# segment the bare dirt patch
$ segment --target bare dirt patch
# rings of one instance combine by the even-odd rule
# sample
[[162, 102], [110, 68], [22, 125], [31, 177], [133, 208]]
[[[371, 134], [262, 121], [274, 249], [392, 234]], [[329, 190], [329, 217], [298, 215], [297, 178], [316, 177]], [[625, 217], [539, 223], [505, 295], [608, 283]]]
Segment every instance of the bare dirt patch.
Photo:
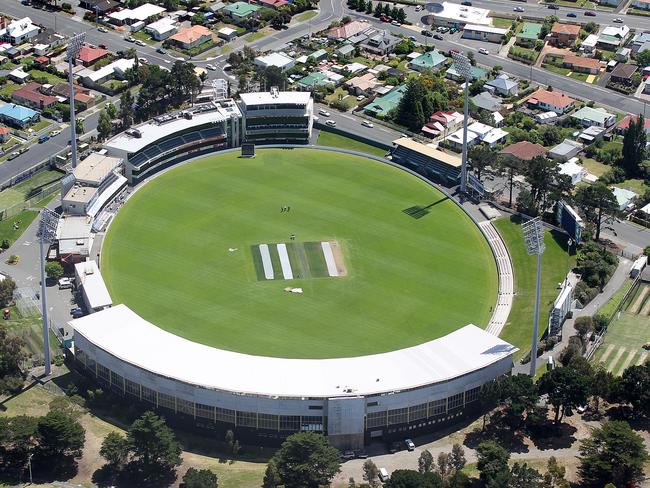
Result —
[[342, 277], [347, 276], [347, 269], [345, 265], [342, 249], [337, 241], [329, 241], [332, 251], [337, 269], [339, 276]]

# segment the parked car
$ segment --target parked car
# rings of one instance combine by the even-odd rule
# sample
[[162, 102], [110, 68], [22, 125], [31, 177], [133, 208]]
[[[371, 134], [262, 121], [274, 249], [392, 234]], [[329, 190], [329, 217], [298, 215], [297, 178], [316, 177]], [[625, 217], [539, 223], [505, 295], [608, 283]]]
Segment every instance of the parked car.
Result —
[[215, 66], [211, 64], [207, 64], [206, 67], [207, 69], [212, 71], [216, 70], [216, 67]]
[[395, 20], [393, 20], [390, 22], [392, 25], [399, 26], [401, 25], [399, 21]]
[[437, 40], [444, 40], [444, 37], [440, 34], [437, 33], [433, 35], [433, 38]]
[[408, 451], [414, 451], [415, 447], [415, 445], [411, 439], [406, 439], [405, 442], [406, 447]]
[[417, 40], [415, 36], [411, 35], [407, 38], [410, 38], [408, 39], [414, 42]]
[[441, 26], [437, 28], [437, 31], [444, 34], [445, 33], [449, 32], [450, 29], [448, 27], [444, 26]]
[[468, 1], [463, 1], [462, 3], [461, 1], [461, 5], [468, 6], [472, 6], [472, 2]]
[[9, 155], [7, 159], [10, 160], [12, 160], [20, 156], [20, 152], [18, 151], [14, 151]]
[[134, 38], [130, 36], [126, 36], [125, 39], [126, 42], [134, 43], [136, 41], [135, 38]]
[[356, 97], [357, 101], [361, 101], [365, 99], [366, 98], [365, 95], [359, 95]]
[[548, 9], [559, 10], [559, 6], [554, 4], [549, 4], [548, 7]]
[[48, 135], [43, 135], [38, 138], [38, 143], [40, 144], [46, 142], [50, 139], [50, 136]]
[[137, 39], [136, 41], [135, 39], [135, 44], [139, 46], [144, 47], [148, 45], [143, 41], [139, 39]]
[[104, 27], [101, 26], [97, 28], [98, 31], [103, 33], [107, 33], [108, 31], [109, 30]]
[[329, 119], [327, 120], [326, 120], [325, 124], [332, 127], [336, 126], [336, 121]]
[[362, 120], [362, 125], [369, 128], [373, 128], [374, 126], [374, 124], [372, 122], [365, 120], [363, 122]]
[[421, 5], [417, 5], [415, 8], [415, 11], [418, 12], [422, 10], [422, 6]]
[[380, 21], [385, 22], [390, 22], [390, 17], [383, 15], [382, 14], [379, 18]]
[[49, 137], [54, 137], [60, 134], [61, 132], [61, 130], [57, 130], [59, 129], [51, 131], [49, 135], [51, 136]]
[[166, 54], [166, 50], [164, 48], [160, 47], [159, 46], [156, 50], [156, 52], [162, 54]]
[[481, 54], [487, 55], [489, 54], [489, 50], [488, 50], [484, 48], [479, 48], [478, 51]]
[[58, 280], [58, 286], [60, 290], [65, 289], [72, 289], [73, 287], [73, 282], [71, 278], [63, 277]]
[[524, 8], [518, 6], [513, 9], [516, 12], [523, 12], [525, 11]]
[[595, 11], [585, 11], [584, 14], [586, 16], [595, 17], [597, 15]]
[[348, 451], [344, 451], [341, 456], [343, 460], [344, 459], [354, 459], [355, 457], [354, 451], [350, 450], [346, 450]]
[[22, 147], [22, 148], [18, 150], [19, 154], [23, 154], [27, 152], [29, 149], [29, 147]]
[[389, 476], [387, 471], [386, 469], [382, 467], [383, 468], [379, 468], [379, 475], [378, 475], [381, 482], [383, 483], [389, 480]]
[[318, 113], [323, 116], [328, 117], [331, 115], [328, 111], [324, 109], [320, 109]]
[[426, 30], [422, 30], [421, 33], [423, 35], [426, 37], [434, 37], [434, 34], [430, 31]]
[[612, 22], [617, 23], [623, 23], [623, 19], [621, 18], [616, 18], [612, 20], [614, 21]]
[[356, 457], [359, 459], [367, 459], [368, 457], [368, 456], [367, 452], [363, 451], [357, 451], [356, 453]]
[[567, 12], [567, 17], [574, 18], [578, 17], [577, 16], [577, 14], [573, 12], [569, 12], [568, 14]]

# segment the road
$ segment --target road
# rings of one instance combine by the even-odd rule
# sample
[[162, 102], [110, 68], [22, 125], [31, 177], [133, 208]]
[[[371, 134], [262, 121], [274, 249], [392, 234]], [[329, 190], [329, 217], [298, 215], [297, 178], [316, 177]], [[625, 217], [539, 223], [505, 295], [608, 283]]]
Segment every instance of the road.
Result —
[[[384, 126], [373, 121], [375, 127], [371, 128], [362, 125], [362, 119], [347, 112], [343, 113], [321, 104], [315, 104], [315, 115], [323, 122], [328, 119], [336, 121], [336, 128], [352, 134], [357, 134], [365, 137], [369, 139], [385, 143], [389, 143], [394, 140], [402, 136], [400, 132]], [[330, 116], [324, 116], [317, 113], [321, 109], [330, 113]]]

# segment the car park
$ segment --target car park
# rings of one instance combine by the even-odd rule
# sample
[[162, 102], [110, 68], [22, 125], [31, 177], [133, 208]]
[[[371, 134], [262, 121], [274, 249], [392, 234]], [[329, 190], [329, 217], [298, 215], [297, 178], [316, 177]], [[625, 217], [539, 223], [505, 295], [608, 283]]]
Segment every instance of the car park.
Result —
[[362, 125], [369, 128], [373, 128], [374, 126], [374, 124], [372, 122], [365, 120], [363, 122], [362, 120]]
[[479, 48], [478, 51], [481, 54], [487, 55], [489, 54], [489, 50], [488, 50], [484, 48]]
[[411, 439], [406, 439], [405, 442], [406, 447], [408, 451], [414, 451], [415, 447], [415, 445]]
[[135, 44], [142, 47], [145, 47], [147, 44], [143, 41], [139, 39], [137, 39], [136, 41], [135, 39]]
[[325, 124], [332, 127], [336, 126], [336, 121], [329, 119], [327, 120], [326, 120]]
[[97, 28], [98, 31], [103, 33], [107, 33], [108, 31], [109, 30], [104, 27], [101, 26]]
[[324, 109], [320, 109], [318, 113], [323, 116], [328, 117], [331, 115], [328, 111]]

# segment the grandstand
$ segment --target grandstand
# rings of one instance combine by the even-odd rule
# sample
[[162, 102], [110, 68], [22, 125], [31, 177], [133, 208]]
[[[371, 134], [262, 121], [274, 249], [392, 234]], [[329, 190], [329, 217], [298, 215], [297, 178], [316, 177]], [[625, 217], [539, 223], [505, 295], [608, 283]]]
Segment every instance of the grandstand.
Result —
[[418, 172], [435, 181], [441, 182], [447, 186], [451, 186], [457, 184], [460, 178], [461, 164], [461, 159], [455, 154], [448, 153], [405, 137], [393, 141], [394, 148], [392, 152], [392, 157], [394, 161]]

